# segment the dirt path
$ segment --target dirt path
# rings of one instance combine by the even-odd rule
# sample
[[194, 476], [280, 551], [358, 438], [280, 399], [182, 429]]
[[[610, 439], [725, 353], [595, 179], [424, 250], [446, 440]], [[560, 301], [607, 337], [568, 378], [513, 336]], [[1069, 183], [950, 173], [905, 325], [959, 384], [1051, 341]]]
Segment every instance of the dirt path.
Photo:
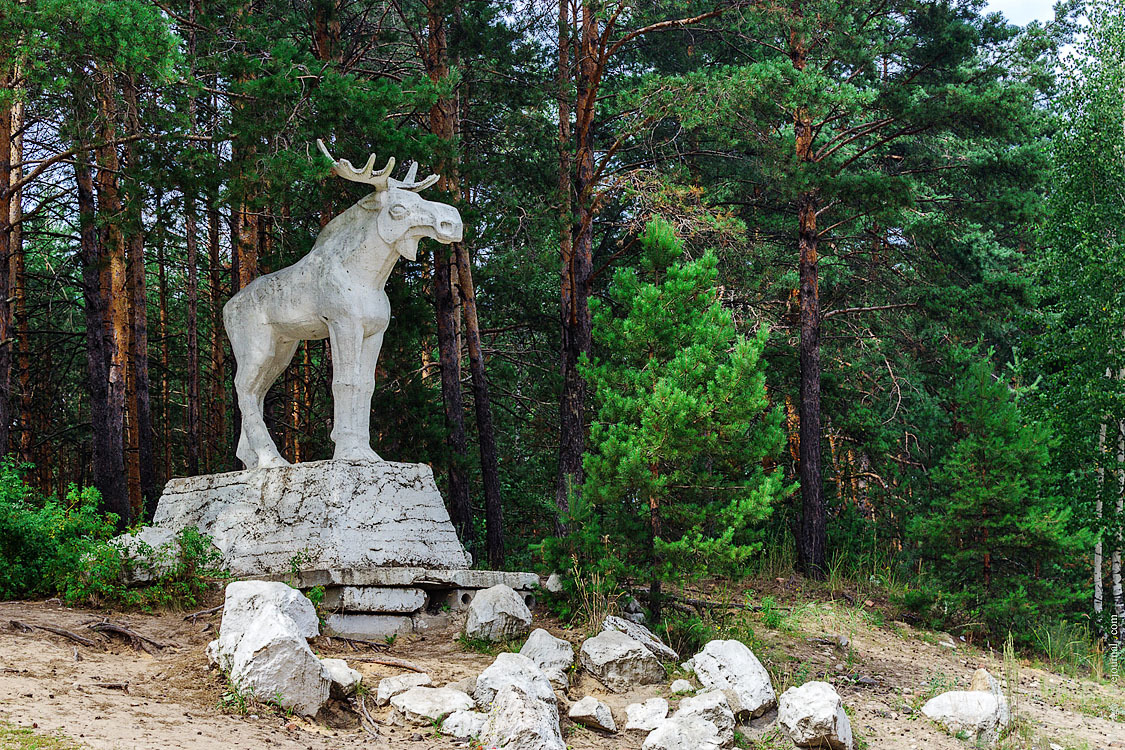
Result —
[[[109, 750], [275, 748], [298, 750], [402, 747], [431, 750], [459, 747], [457, 741], [436, 735], [432, 729], [394, 728], [385, 723], [388, 711], [371, 708], [382, 732], [378, 739], [360, 731], [332, 730], [258, 706], [241, 713], [218, 673], [208, 667], [204, 651], [219, 625], [218, 613], [187, 622], [181, 614], [118, 614], [64, 607], [52, 602], [0, 603], [0, 722], [66, 735], [81, 747]], [[828, 679], [837, 687], [849, 709], [854, 729], [870, 748], [880, 750], [964, 750], [968, 745], [935, 729], [916, 709], [936, 689], [966, 688], [973, 670], [982, 665], [999, 676], [1003, 668], [998, 657], [960, 644], [955, 650], [938, 644], [936, 636], [895, 624], [873, 624], [861, 609], [822, 603], [803, 605], [774, 630], [752, 622], [758, 641], [754, 648], [774, 674], [778, 689], [810, 679]], [[1120, 705], [1119, 717], [1125, 721], [1125, 692], [1106, 685], [1066, 678], [1023, 666], [1017, 709], [1026, 719], [1028, 741], [1048, 740], [1067, 748], [1100, 749], [1125, 748], [1125, 723], [1109, 719]], [[397, 640], [387, 654], [420, 665], [442, 685], [480, 673], [494, 657], [463, 650], [453, 629]], [[8, 626], [13, 619], [30, 625], [53, 625], [101, 640], [86, 625], [106, 617], [170, 647], [148, 654], [118, 640], [91, 648], [39, 629], [26, 632]], [[633, 732], [606, 737], [564, 721], [567, 743], [576, 750], [639, 749], [645, 735]], [[608, 703], [623, 725], [625, 705], [653, 696], [652, 689], [621, 695], [609, 694], [589, 675], [580, 675], [567, 693], [571, 701], [592, 693]], [[354, 660], [358, 654], [337, 640], [327, 644], [321, 638], [313, 644], [321, 656], [351, 657], [368, 686], [403, 670]], [[544, 617], [536, 624], [577, 643], [581, 636]], [[845, 650], [812, 639], [822, 634], [845, 635], [850, 640]], [[749, 739], [770, 739], [769, 720], [743, 730]], [[769, 747], [790, 747], [773, 739]], [[676, 703], [665, 687], [660, 692]]]

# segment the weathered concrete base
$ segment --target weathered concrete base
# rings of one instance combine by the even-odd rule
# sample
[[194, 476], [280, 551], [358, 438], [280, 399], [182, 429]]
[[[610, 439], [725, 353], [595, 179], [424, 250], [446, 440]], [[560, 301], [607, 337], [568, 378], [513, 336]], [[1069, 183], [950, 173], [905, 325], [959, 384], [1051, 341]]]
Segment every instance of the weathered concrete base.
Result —
[[[424, 464], [331, 460], [170, 480], [166, 486], [153, 520], [156, 526], [175, 532], [190, 525], [211, 536], [223, 556], [223, 563], [237, 576], [264, 577], [300, 570], [337, 570], [359, 573], [389, 566], [434, 569], [466, 569], [472, 561], [457, 537], [429, 467]], [[348, 581], [352, 585], [389, 585], [384, 583]]]

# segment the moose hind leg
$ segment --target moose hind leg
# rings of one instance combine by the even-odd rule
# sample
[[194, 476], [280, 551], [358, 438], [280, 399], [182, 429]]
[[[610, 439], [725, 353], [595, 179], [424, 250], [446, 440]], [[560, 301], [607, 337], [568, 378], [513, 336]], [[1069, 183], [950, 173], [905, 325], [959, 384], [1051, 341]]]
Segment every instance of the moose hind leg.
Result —
[[235, 348], [237, 364], [235, 387], [242, 418], [242, 430], [238, 444], [237, 455], [247, 468], [282, 466], [289, 464], [278, 451], [266, 427], [263, 416], [263, 406], [266, 393], [273, 382], [289, 363], [299, 342], [279, 340], [267, 332], [261, 332], [260, 337], [253, 341], [246, 341], [247, 337], [238, 337], [250, 345]]

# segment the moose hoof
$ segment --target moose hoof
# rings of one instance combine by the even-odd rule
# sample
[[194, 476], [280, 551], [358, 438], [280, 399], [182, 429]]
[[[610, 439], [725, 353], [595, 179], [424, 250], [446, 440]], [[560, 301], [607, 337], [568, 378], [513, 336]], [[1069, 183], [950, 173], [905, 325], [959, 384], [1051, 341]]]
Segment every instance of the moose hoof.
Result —
[[333, 459], [338, 460], [360, 461], [371, 462], [381, 462], [384, 460], [374, 451], [368, 447], [359, 447], [350, 449], [337, 449], [334, 454]]

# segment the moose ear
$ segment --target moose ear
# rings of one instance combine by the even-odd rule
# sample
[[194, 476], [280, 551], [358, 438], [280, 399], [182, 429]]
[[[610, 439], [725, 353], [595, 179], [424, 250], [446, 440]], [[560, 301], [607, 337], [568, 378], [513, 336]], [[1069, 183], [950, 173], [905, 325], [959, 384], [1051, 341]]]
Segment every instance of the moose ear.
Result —
[[376, 191], [362, 198], [358, 203], [359, 206], [367, 210], [376, 211], [381, 208], [383, 195], [381, 191]]

